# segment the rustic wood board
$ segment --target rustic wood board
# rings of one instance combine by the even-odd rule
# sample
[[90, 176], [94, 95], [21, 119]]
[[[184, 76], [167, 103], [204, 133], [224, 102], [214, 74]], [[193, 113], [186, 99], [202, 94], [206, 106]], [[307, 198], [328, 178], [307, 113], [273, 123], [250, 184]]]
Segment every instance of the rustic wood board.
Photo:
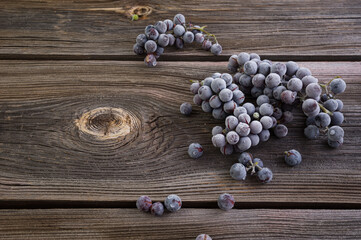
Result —
[[361, 210], [292, 210], [262, 209], [240, 210], [236, 209], [226, 212], [219, 209], [183, 209], [179, 212], [171, 214], [167, 213], [161, 217], [155, 217], [149, 214], [142, 213], [135, 209], [53, 209], [27, 210], [0, 210], [0, 229], [1, 239], [115, 239], [159, 240], [168, 239], [194, 240], [198, 234], [207, 233], [215, 240], [228, 239], [346, 239], [358, 239], [361, 234]]
[[[20, 201], [26, 202], [45, 201], [73, 202], [134, 203], [138, 196], [147, 194], [157, 201], [172, 193], [179, 194], [188, 206], [202, 206], [202, 202], [209, 202], [209, 206], [216, 207], [216, 199], [220, 193], [229, 192], [234, 195], [240, 207], [257, 206], [310, 207], [314, 206], [340, 208], [347, 205], [359, 208], [361, 204], [361, 173], [360, 126], [361, 101], [358, 96], [361, 90], [360, 75], [361, 62], [299, 62], [301, 66], [309, 67], [322, 83], [338, 75], [342, 76], [348, 84], [346, 94], [339, 96], [345, 103], [344, 112], [346, 119], [345, 128], [345, 144], [337, 150], [330, 149], [323, 140], [308, 141], [303, 136], [303, 123], [305, 118], [299, 111], [295, 111], [295, 120], [290, 126], [289, 136], [283, 139], [273, 139], [250, 150], [254, 155], [261, 158], [274, 172], [274, 182], [263, 186], [252, 177], [240, 183], [230, 178], [229, 167], [236, 161], [237, 155], [225, 157], [211, 145], [211, 127], [223, 123], [213, 119], [196, 106], [191, 117], [180, 116], [179, 105], [185, 101], [192, 101], [192, 96], [188, 89], [190, 79], [201, 80], [213, 72], [225, 70], [226, 62], [161, 62], [156, 69], [147, 68], [140, 62], [96, 61], [0, 61], [0, 127], [0, 199], [2, 204]], [[298, 148], [303, 155], [303, 164], [294, 168], [287, 167], [282, 160], [282, 152], [292, 148]], [[84, 113], [101, 107], [112, 108], [112, 112], [101, 112], [86, 123], [91, 134], [79, 131], [77, 124]], [[187, 157], [187, 146], [192, 142], [200, 142], [205, 148], [205, 155], [196, 161]], [[117, 108], [123, 109], [124, 119], [116, 119]], [[117, 126], [121, 126], [121, 137], [112, 138]]]
[[[264, 56], [272, 56], [284, 59], [311, 60], [334, 60], [338, 61], [342, 59], [360, 60], [361, 48], [361, 2], [352, 0], [340, 1], [329, 0], [323, 1], [304, 0], [292, 1], [276, 0], [271, 2], [264, 0], [226, 1], [190, 1], [186, 4], [182, 1], [77, 1], [47, 1], [0, 1], [0, 58], [5, 59], [29, 58], [40, 59], [56, 58], [61, 59], [143, 59], [134, 55], [132, 49], [136, 36], [144, 31], [144, 26], [169, 18], [173, 18], [176, 13], [184, 13], [189, 21], [201, 25], [208, 25], [208, 30], [217, 35], [224, 48], [222, 57], [215, 57], [194, 44], [186, 49], [179, 51], [175, 51], [168, 47], [162, 58], [169, 60], [179, 60], [179, 56], [189, 60], [225, 60], [229, 55], [243, 51], [256, 52]], [[139, 5], [149, 7], [151, 13], [144, 19], [131, 23], [128, 10]]]

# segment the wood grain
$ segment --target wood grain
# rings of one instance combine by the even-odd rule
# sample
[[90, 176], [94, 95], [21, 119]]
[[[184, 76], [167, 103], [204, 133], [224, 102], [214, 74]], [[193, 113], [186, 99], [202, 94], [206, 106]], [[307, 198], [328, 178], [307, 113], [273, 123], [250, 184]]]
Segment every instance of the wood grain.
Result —
[[[334, 60], [338, 61], [342, 59], [360, 60], [361, 48], [361, 6], [359, 1], [348, 0], [338, 1], [331, 0], [321, 1], [305, 0], [289, 1], [279, 0], [271, 1], [261, 0], [231, 1], [208, 1], [201, 0], [189, 1], [185, 5], [183, 1], [157, 1], [153, 0], [141, 1], [49, 1], [25, 1], [0, 1], [0, 58], [5, 59], [23, 58], [30, 59], [103, 59], [142, 60], [142, 57], [135, 56], [132, 49], [136, 36], [144, 31], [144, 26], [169, 18], [173, 18], [176, 13], [184, 13], [189, 21], [201, 25], [208, 25], [208, 29], [217, 36], [224, 49], [222, 57], [215, 57], [194, 44], [179, 52], [167, 47], [166, 52], [162, 57], [163, 60], [178, 60], [181, 55], [183, 60], [225, 60], [229, 55], [243, 51], [256, 52], [267, 57], [276, 57], [284, 59], [309, 60]], [[139, 5], [151, 8], [151, 13], [143, 19], [135, 22], [130, 21], [129, 10]]]
[[[179, 194], [189, 206], [202, 202], [210, 202], [213, 207], [220, 192], [231, 192], [239, 203], [265, 204], [280, 203], [293, 207], [311, 206], [315, 204], [332, 204], [337, 207], [347, 204], [361, 205], [361, 190], [360, 109], [361, 101], [358, 97], [361, 87], [360, 80], [360, 62], [300, 62], [301, 66], [309, 67], [323, 83], [339, 74], [348, 82], [346, 93], [340, 96], [345, 103], [344, 112], [346, 119], [345, 128], [345, 143], [339, 150], [329, 149], [324, 139], [309, 141], [303, 137], [303, 124], [305, 117], [299, 112], [295, 112], [295, 120], [290, 126], [289, 137], [282, 139], [273, 139], [250, 150], [254, 155], [261, 158], [274, 172], [274, 181], [267, 185], [260, 184], [252, 177], [243, 182], [234, 181], [229, 176], [229, 168], [236, 161], [237, 155], [225, 157], [211, 145], [211, 127], [223, 123], [213, 119], [196, 106], [191, 117], [180, 116], [179, 105], [183, 102], [193, 100], [188, 88], [190, 79], [201, 80], [213, 72], [225, 70], [225, 62], [169, 62], [160, 64], [157, 69], [149, 69], [139, 62], [93, 61], [0, 61], [0, 127], [0, 199], [2, 204], [13, 201], [39, 201], [128, 202], [133, 203], [140, 195], [147, 194], [157, 201], [172, 193]], [[89, 122], [90, 130], [97, 134], [79, 131], [77, 123], [83, 114], [98, 108], [121, 109], [127, 116], [128, 122], [118, 121], [117, 115], [110, 112], [98, 115]], [[303, 164], [294, 168], [287, 167], [282, 160], [282, 151], [297, 147], [303, 155]], [[116, 138], [99, 138], [98, 134], [108, 128], [116, 129], [120, 123], [131, 127], [131, 131]], [[187, 157], [187, 147], [192, 142], [200, 142], [205, 148], [205, 155], [196, 161]]]
[[0, 210], [0, 233], [2, 239], [116, 239], [123, 239], [152, 240], [171, 239], [194, 240], [198, 234], [207, 233], [215, 240], [226, 239], [276, 239], [303, 239], [358, 239], [361, 233], [361, 227], [360, 220], [361, 210], [265, 210], [267, 209], [239, 210], [235, 209], [225, 212], [219, 209], [185, 209], [173, 214], [167, 213], [161, 217], [155, 217], [149, 214], [142, 213], [135, 209], [44, 209], [40, 210]]

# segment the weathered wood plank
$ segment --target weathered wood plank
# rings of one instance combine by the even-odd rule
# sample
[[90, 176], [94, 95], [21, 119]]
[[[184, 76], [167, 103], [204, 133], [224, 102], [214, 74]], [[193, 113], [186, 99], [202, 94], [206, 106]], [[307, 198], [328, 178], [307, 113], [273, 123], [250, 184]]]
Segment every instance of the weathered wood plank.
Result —
[[[91, 58], [142, 59], [133, 54], [132, 47], [138, 34], [143, 32], [145, 26], [167, 18], [172, 18], [175, 14], [180, 12], [185, 14], [188, 20], [201, 25], [208, 25], [211, 32], [216, 34], [224, 49], [223, 57], [215, 57], [194, 45], [190, 49], [179, 51], [174, 51], [168, 48], [162, 60], [173, 59], [179, 60], [179, 56], [188, 57], [184, 59], [224, 59], [231, 54], [241, 51], [248, 51], [272, 56], [287, 55], [295, 59], [314, 57], [319, 58], [323, 56], [337, 60], [337, 56], [347, 56], [358, 60], [361, 53], [361, 6], [359, 1], [348, 0], [344, 1], [314, 1], [310, 0], [288, 1], [278, 0], [270, 2], [265, 0], [227, 1], [188, 1], [186, 5], [181, 1], [157, 1], [153, 0], [141, 1], [47, 1], [0, 1], [0, 58], [67, 58], [82, 59]], [[148, 6], [152, 11], [144, 20], [131, 22], [128, 13], [131, 8], [138, 5]]]
[[[225, 62], [162, 62], [157, 69], [149, 69], [139, 62], [93, 61], [0, 61], [0, 128], [0, 201], [78, 201], [133, 202], [140, 195], [147, 194], [159, 201], [172, 192], [178, 194], [190, 205], [203, 201], [214, 202], [221, 192], [233, 193], [237, 201], [245, 204], [282, 203], [288, 206], [320, 204], [361, 204], [361, 158], [360, 139], [361, 131], [360, 62], [300, 62], [301, 66], [309, 67], [320, 80], [324, 82], [339, 74], [348, 82], [347, 93], [340, 96], [345, 104], [345, 144], [338, 150], [329, 149], [324, 140], [308, 141], [303, 136], [303, 125], [305, 118], [300, 112], [295, 112], [295, 120], [290, 126], [289, 136], [283, 139], [273, 139], [250, 150], [254, 155], [261, 158], [274, 172], [274, 181], [266, 185], [259, 184], [253, 177], [243, 182], [234, 181], [229, 176], [229, 168], [236, 160], [236, 155], [224, 157], [211, 144], [211, 128], [221, 122], [213, 119], [196, 106], [191, 117], [180, 116], [179, 105], [185, 101], [193, 101], [189, 89], [189, 79], [202, 79], [214, 72], [225, 70]], [[303, 155], [303, 164], [294, 168], [287, 167], [282, 160], [282, 151], [297, 147]], [[205, 148], [205, 155], [196, 161], [187, 157], [187, 147], [192, 142], [200, 142]], [[100, 112], [89, 119], [79, 120], [84, 113], [95, 109], [109, 107], [113, 110]], [[82, 126], [88, 133], [79, 131], [78, 126]]]
[[208, 233], [214, 240], [227, 239], [289, 239], [292, 235], [292, 239], [358, 239], [361, 233], [361, 210], [270, 210], [262, 209], [240, 210], [235, 209], [225, 212], [219, 209], [183, 209], [179, 212], [172, 214], [168, 213], [160, 217], [155, 217], [149, 214], [142, 213], [135, 209], [36, 209], [32, 210], [0, 210], [0, 233], [2, 239], [116, 239], [145, 239], [149, 240], [154, 239], [158, 240], [165, 239], [195, 239], [199, 233]]

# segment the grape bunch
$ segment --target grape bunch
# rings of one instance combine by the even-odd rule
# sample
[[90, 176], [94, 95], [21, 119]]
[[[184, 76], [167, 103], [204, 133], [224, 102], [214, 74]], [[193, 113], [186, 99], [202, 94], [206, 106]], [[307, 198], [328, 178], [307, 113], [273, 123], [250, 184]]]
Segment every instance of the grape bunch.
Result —
[[157, 64], [157, 60], [164, 52], [164, 48], [168, 46], [175, 46], [176, 49], [182, 49], [185, 44], [190, 44], [194, 42], [201, 44], [203, 49], [207, 51], [211, 51], [214, 55], [219, 55], [222, 51], [222, 47], [218, 42], [215, 35], [205, 30], [206, 26], [201, 27], [190, 23], [186, 24], [185, 16], [181, 14], [176, 14], [173, 20], [167, 19], [163, 21], [159, 21], [154, 25], [148, 25], [145, 29], [145, 33], [137, 35], [136, 42], [133, 46], [133, 50], [135, 54], [140, 55], [146, 54], [144, 61], [148, 67], [155, 67]]
[[267, 183], [271, 181], [273, 177], [273, 175], [272, 171], [268, 168], [264, 167], [263, 162], [261, 159], [257, 158], [253, 158], [252, 154], [251, 154], [247, 152], [244, 152], [239, 155], [238, 159], [239, 163], [236, 163], [231, 166], [230, 170], [230, 174], [233, 179], [238, 180], [245, 180], [246, 178], [247, 173], [248, 171], [252, 175], [256, 174], [257, 178], [263, 183]]
[[210, 77], [206, 77], [202, 82], [194, 81], [193, 82], [190, 87], [190, 91], [194, 94], [193, 101], [195, 104], [200, 106], [204, 112], [208, 112], [212, 114], [215, 119], [225, 119], [228, 115], [233, 113], [234, 109], [244, 102], [245, 97], [242, 91], [240, 91], [237, 85], [233, 83], [233, 77], [228, 73], [215, 73]]
[[[325, 84], [319, 83], [318, 79], [314, 77], [308, 68], [299, 67], [297, 63], [290, 61], [286, 63], [277, 62], [273, 63], [269, 60], [261, 60], [257, 54], [253, 53], [249, 54], [243, 52], [239, 54], [231, 56], [228, 62], [228, 70], [235, 73], [233, 78], [239, 85], [239, 89], [246, 94], [256, 98], [257, 107], [250, 106], [251, 112], [248, 113], [255, 118], [261, 117], [260, 121], [266, 122], [266, 116], [270, 117], [276, 125], [272, 126], [274, 134], [279, 138], [287, 136], [288, 130], [284, 124], [291, 122], [293, 119], [292, 109], [297, 106], [301, 105], [304, 113], [308, 118], [306, 124], [305, 135], [310, 139], [316, 139], [320, 131], [328, 134], [328, 144], [332, 147], [340, 146], [343, 142], [343, 131], [335, 137], [330, 137], [329, 130], [329, 126], [339, 126], [344, 121], [344, 117], [341, 112], [343, 105], [342, 101], [335, 98], [336, 95], [344, 92], [346, 88], [346, 83], [342, 79], [338, 77]], [[340, 129], [336, 127], [332, 129]]]

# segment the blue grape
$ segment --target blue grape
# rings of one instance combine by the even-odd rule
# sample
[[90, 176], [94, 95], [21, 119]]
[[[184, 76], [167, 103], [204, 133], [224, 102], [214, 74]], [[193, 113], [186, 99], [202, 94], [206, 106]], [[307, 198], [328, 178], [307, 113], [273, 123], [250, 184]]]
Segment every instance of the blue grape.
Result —
[[195, 41], [198, 43], [202, 44], [204, 42], [204, 38], [205, 39], [203, 34], [201, 33], [196, 33], [194, 37]]
[[139, 55], [143, 55], [144, 53], [144, 48], [137, 43], [133, 45], [133, 50], [135, 54]]
[[245, 99], [245, 97], [242, 91], [238, 90], [234, 90], [233, 93], [233, 101], [237, 103], [235, 104], [238, 104], [239, 105], [243, 103]]
[[278, 124], [274, 129], [274, 133], [276, 137], [281, 138], [285, 137], [288, 133], [288, 129], [285, 125], [281, 124]]
[[173, 29], [174, 24], [172, 20], [168, 19], [167, 19], [163, 21], [165, 22], [163, 23], [165, 23], [167, 27], [167, 31], [169, 31]]
[[242, 165], [247, 166], [253, 159], [253, 157], [251, 153], [247, 152], [243, 152], [239, 155], [238, 159], [239, 163], [244, 164]]
[[243, 104], [243, 107], [247, 110], [247, 114], [251, 116], [252, 116], [255, 111], [255, 106], [251, 103], [248, 102], [248, 103]]
[[173, 30], [175, 37], [179, 37], [183, 36], [186, 30], [185, 29], [182, 25], [176, 25]]
[[259, 97], [258, 95], [256, 102], [258, 106], [260, 106], [264, 103], [269, 103], [270, 101], [269, 102], [269, 97], [265, 95], [260, 95]]
[[237, 60], [239, 66], [240, 64], [240, 66], [245, 64], [248, 61], [250, 61], [250, 55], [247, 53], [243, 52], [239, 54], [238, 53]]
[[307, 68], [301, 67], [297, 70], [296, 75], [296, 77], [300, 79], [302, 79], [306, 76], [312, 75], [311, 71]]
[[321, 86], [317, 83], [310, 83], [306, 88], [305, 90], [308, 97], [315, 99], [319, 98], [322, 92], [322, 90]]
[[238, 107], [234, 110], [233, 114], [237, 119], [239, 115], [245, 113], [247, 114], [247, 110], [243, 107]]
[[341, 127], [337, 126], [333, 126], [329, 128], [328, 131], [327, 136], [328, 134], [328, 139], [331, 141], [339, 141], [340, 139], [344, 137], [344, 131]]
[[246, 123], [240, 122], [236, 127], [235, 131], [241, 136], [243, 137], [248, 136], [251, 130], [249, 125]]
[[309, 139], [314, 140], [312, 139], [317, 139], [319, 135], [320, 132], [318, 127], [314, 125], [308, 125], [304, 130], [304, 135]]
[[253, 75], [257, 73], [258, 67], [257, 63], [253, 61], [247, 61], [243, 66], [244, 73], [248, 75]]
[[218, 97], [219, 95], [219, 99], [223, 102], [227, 102], [233, 99], [233, 92], [230, 90], [226, 88], [224, 89], [223, 89], [220, 91]]
[[212, 92], [211, 88], [205, 85], [201, 86], [198, 90], [198, 94], [202, 100], [207, 100], [212, 96]]
[[212, 136], [214, 136], [218, 134], [222, 134], [223, 132], [223, 128], [220, 126], [216, 126], [212, 128]]
[[160, 47], [164, 47], [168, 46], [169, 42], [169, 38], [167, 34], [160, 34], [159, 38], [158, 39], [158, 45], [162, 46]]
[[202, 44], [202, 48], [207, 51], [209, 51], [210, 50], [212, 46], [212, 42], [208, 40], [205, 40]]
[[309, 84], [314, 83], [318, 83], [318, 79], [310, 75], [308, 75], [302, 78], [303, 88], [306, 88]]
[[219, 93], [221, 90], [226, 89], [226, 82], [221, 78], [217, 78], [213, 80], [211, 84], [211, 88], [215, 93]]
[[184, 15], [180, 14], [176, 14], [173, 21], [175, 25], [180, 25], [178, 24], [183, 25], [185, 24], [185, 19]]
[[257, 176], [259, 180], [263, 183], [270, 183], [268, 182], [272, 181], [273, 175], [272, 171], [268, 168], [263, 168], [257, 172]]
[[232, 116], [228, 116], [225, 120], [225, 125], [227, 130], [234, 130], [237, 126], [239, 123], [238, 119], [234, 116], [230, 115]]
[[265, 83], [268, 88], [273, 88], [278, 86], [281, 82], [280, 76], [278, 74], [274, 73], [270, 73], [267, 77], [266, 76]]
[[211, 52], [215, 55], [217, 56], [221, 54], [222, 50], [222, 46], [220, 44], [216, 43], [212, 45], [211, 48]]
[[250, 138], [251, 142], [251, 146], [253, 147], [258, 145], [260, 141], [260, 137], [258, 135], [254, 134], [249, 134], [248, 137]]
[[252, 83], [255, 87], [260, 88], [262, 88], [262, 91], [265, 86], [265, 76], [263, 74], [259, 73], [255, 75], [254, 75], [252, 79]]
[[335, 78], [337, 79], [332, 80], [330, 84], [330, 90], [335, 94], [343, 93], [344, 92], [346, 88], [346, 84], [344, 80], [340, 78]]
[[214, 109], [213, 108], [212, 115], [215, 119], [225, 119], [226, 115], [226, 114], [222, 107]]
[[209, 113], [213, 111], [213, 109], [210, 105], [209, 101], [203, 101], [201, 105], [202, 110], [205, 112]]
[[287, 83], [287, 87], [289, 90], [298, 92], [302, 90], [303, 86], [303, 81], [298, 78], [291, 78]]
[[279, 75], [281, 77], [286, 74], [287, 68], [285, 64], [283, 63], [278, 62], [273, 64], [272, 63], [271, 69], [271, 73], [275, 73]]
[[239, 139], [239, 135], [234, 131], [230, 131], [226, 134], [226, 138], [227, 142], [231, 145], [234, 145], [238, 143]]
[[167, 34], [169, 41], [168, 46], [173, 46], [175, 43], [175, 37], [171, 34]]
[[302, 160], [302, 156], [301, 155], [297, 150], [293, 149], [292, 149], [288, 151], [285, 151], [285, 161], [287, 165], [291, 166], [295, 166], [300, 164]]
[[157, 49], [157, 44], [156, 42], [152, 40], [148, 40], [145, 44], [145, 49], [147, 52], [148, 53], [154, 53]]
[[343, 136], [341, 139], [340, 137], [340, 139], [336, 141], [330, 141], [332, 140], [328, 139], [328, 145], [333, 148], [337, 148], [339, 147], [343, 144], [344, 140]]
[[218, 96], [217, 95], [213, 95], [209, 100], [209, 105], [213, 108], [217, 108], [221, 107], [222, 103]]
[[272, 105], [268, 103], [264, 103], [260, 106], [259, 113], [263, 116], [272, 116], [272, 115], [274, 111], [274, 109]]
[[299, 68], [299, 66], [297, 65], [298, 64], [292, 61], [290, 61], [286, 63], [286, 67], [287, 69], [286, 73], [288, 76], [292, 76], [296, 74], [296, 73]]
[[198, 143], [193, 143], [189, 145], [188, 150], [188, 154], [190, 157], [195, 159], [201, 157], [203, 154], [203, 147]]
[[260, 141], [264, 142], [269, 140], [270, 136], [270, 131], [266, 129], [265, 129], [261, 131], [258, 135], [260, 139]]
[[264, 130], [265, 128], [266, 130], [272, 128], [273, 124], [273, 121], [271, 117], [269, 116], [263, 116], [260, 120], [260, 121]]
[[232, 209], [234, 207], [235, 201], [233, 196], [229, 194], [225, 193], [220, 195], [217, 202], [220, 209], [227, 211], [228, 210]]
[[180, 197], [178, 195], [172, 194], [170, 195], [168, 195], [164, 202], [164, 204], [168, 211], [172, 212], [176, 212], [180, 210], [182, 205], [182, 201]]
[[190, 103], [184, 102], [186, 103], [182, 103], [180, 107], [180, 112], [185, 115], [187, 116], [191, 114], [192, 110], [192, 105]]
[[338, 104], [337, 103], [338, 106], [336, 110], [337, 111], [341, 111], [343, 108], [343, 103], [340, 99], [336, 99], [336, 100]]
[[188, 31], [186, 31], [183, 36], [183, 40], [184, 42], [189, 44], [193, 42], [194, 40], [194, 34], [192, 32]]
[[295, 100], [297, 95], [297, 93], [289, 90], [286, 90], [281, 93], [281, 101], [287, 104], [288, 104], [292, 105]]
[[224, 145], [226, 146], [220, 148], [220, 152], [224, 155], [231, 155], [233, 153], [234, 149], [234, 147], [232, 145], [228, 144]]
[[229, 113], [227, 114], [232, 114], [234, 110], [238, 105], [232, 100], [231, 101], [224, 103], [223, 108], [224, 112]]
[[258, 71], [259, 73], [265, 75], [263, 76], [267, 76], [270, 73], [271, 69], [271, 65], [269, 63], [265, 62], [261, 62], [258, 67]]
[[159, 36], [159, 33], [153, 25], [148, 25], [145, 29], [145, 34], [148, 39], [153, 40], [157, 40]]
[[238, 144], [237, 142], [237, 147], [241, 153], [242, 152], [243, 152], [247, 150], [251, 147], [252, 143], [250, 138], [248, 137], [241, 137], [239, 140]]
[[167, 30], [167, 25], [162, 21], [158, 21], [155, 25], [156, 30], [161, 34], [164, 34]]
[[148, 67], [155, 67], [157, 65], [157, 61], [155, 56], [153, 55], [155, 54], [149, 54], [145, 57], [144, 61], [145, 63]]
[[147, 41], [148, 40], [145, 34], [139, 34], [136, 39], [136, 43], [140, 46], [144, 47], [144, 45]]
[[230, 174], [233, 179], [238, 180], [245, 180], [247, 175], [247, 173], [246, 169], [244, 165], [240, 163], [236, 163], [232, 165], [230, 169]]
[[252, 77], [246, 74], [242, 74], [239, 78], [239, 83], [241, 86], [248, 87], [252, 87]]
[[341, 112], [335, 111], [331, 117], [331, 124], [334, 125], [340, 125], [342, 124], [344, 120], [344, 116]]

